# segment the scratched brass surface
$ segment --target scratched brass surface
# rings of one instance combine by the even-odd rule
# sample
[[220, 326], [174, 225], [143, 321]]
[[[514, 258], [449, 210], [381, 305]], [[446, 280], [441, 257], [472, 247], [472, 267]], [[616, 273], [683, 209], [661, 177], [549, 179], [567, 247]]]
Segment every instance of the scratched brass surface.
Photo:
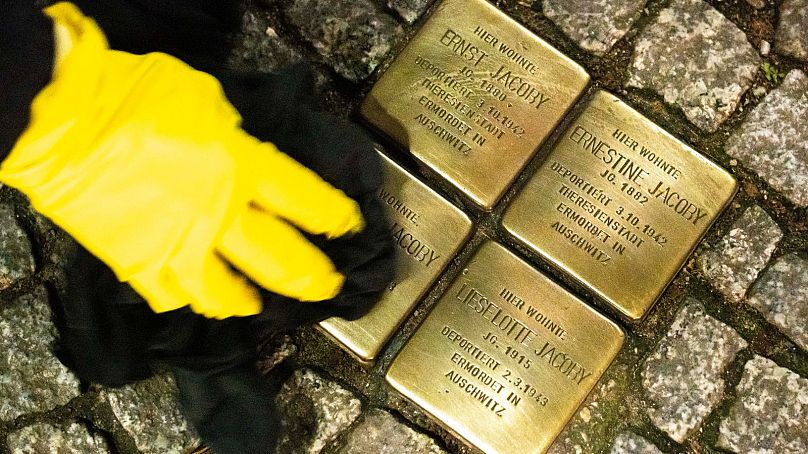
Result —
[[737, 184], [730, 174], [660, 128], [609, 93], [601, 91], [595, 94], [577, 120], [571, 124], [535, 175], [509, 207], [503, 219], [503, 226], [519, 240], [584, 284], [630, 319], [640, 319], [658, 298], [676, 274], [703, 235], [734, 195]]
[[464, 213], [382, 154], [384, 170], [384, 182], [377, 194], [386, 208], [391, 224], [390, 232], [396, 247], [396, 253], [398, 276], [383, 297], [369, 313], [354, 322], [334, 317], [321, 322], [321, 327], [359, 360], [368, 364], [374, 360], [386, 342], [404, 320], [470, 235], [473, 223]]
[[620, 328], [498, 244], [485, 242], [395, 359], [385, 378], [395, 389], [417, 404], [456, 435], [489, 454], [529, 454], [545, 452], [619, 351], [623, 341], [623, 334]]
[[587, 85], [590, 76], [581, 67], [484, 0], [444, 0], [375, 85], [360, 109], [364, 117], [412, 152], [415, 156], [463, 191], [476, 203], [485, 209], [492, 207]]

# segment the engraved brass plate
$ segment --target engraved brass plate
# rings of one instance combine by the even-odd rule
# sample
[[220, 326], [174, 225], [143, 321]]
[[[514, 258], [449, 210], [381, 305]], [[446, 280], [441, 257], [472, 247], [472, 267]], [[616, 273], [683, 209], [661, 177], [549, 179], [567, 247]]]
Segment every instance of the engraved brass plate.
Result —
[[489, 454], [529, 454], [544, 453], [620, 350], [624, 337], [620, 328], [498, 244], [487, 241], [479, 250], [396, 358], [387, 374], [387, 381], [398, 391], [421, 407], [459, 437]]
[[374, 125], [408, 148], [418, 158], [459, 188], [485, 210], [492, 207], [588, 84], [589, 76], [581, 67], [484, 0], [444, 0], [376, 84], [362, 105], [362, 114]]
[[541, 167], [508, 209], [503, 219], [503, 226], [515, 237], [588, 287], [630, 319], [640, 319], [659, 297], [718, 215], [730, 201], [738, 185], [730, 174], [672, 136], [609, 93], [601, 91], [594, 95], [579, 118], [571, 124]]
[[390, 231], [396, 246], [397, 269], [399, 275], [382, 298], [370, 312], [358, 320], [348, 321], [338, 318], [331, 318], [321, 322], [321, 327], [359, 360], [368, 364], [374, 360], [383, 346], [411, 311], [470, 235], [472, 228], [472, 221], [461, 211], [386, 157], [381, 155], [385, 173], [383, 183], [377, 194], [387, 209], [391, 223]]

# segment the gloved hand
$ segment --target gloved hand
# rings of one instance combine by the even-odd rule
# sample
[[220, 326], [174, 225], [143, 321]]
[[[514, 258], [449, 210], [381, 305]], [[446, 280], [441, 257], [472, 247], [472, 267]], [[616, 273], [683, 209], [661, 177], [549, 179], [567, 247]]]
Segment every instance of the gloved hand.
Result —
[[240, 117], [224, 97], [218, 81], [165, 54], [135, 55], [109, 50], [101, 30], [72, 5], [61, 3], [45, 10], [55, 23], [57, 58], [52, 82], [38, 95], [32, 106], [31, 122], [0, 169], [0, 179], [27, 194], [36, 209], [53, 220], [92, 253], [110, 266], [120, 280], [130, 283], [158, 313], [189, 305], [194, 311], [215, 318], [256, 314], [261, 310], [259, 292], [242, 276], [229, 267], [233, 265], [266, 289], [303, 301], [319, 301], [338, 294], [344, 279], [321, 251], [311, 244], [289, 222], [312, 234], [323, 234], [331, 238], [361, 231], [364, 222], [356, 203], [268, 143], [262, 143], [239, 128]]

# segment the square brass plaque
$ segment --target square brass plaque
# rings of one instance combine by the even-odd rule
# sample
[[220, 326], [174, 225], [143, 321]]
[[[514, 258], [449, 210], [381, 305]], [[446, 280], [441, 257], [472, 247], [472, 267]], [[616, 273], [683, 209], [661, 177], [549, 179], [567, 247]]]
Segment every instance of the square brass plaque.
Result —
[[349, 321], [339, 318], [331, 318], [321, 322], [321, 327], [359, 360], [365, 363], [372, 362], [388, 339], [396, 330], [470, 235], [473, 223], [464, 213], [383, 155], [384, 181], [377, 194], [386, 208], [391, 222], [390, 231], [396, 246], [398, 276], [384, 296], [370, 312], [356, 321]]
[[491, 209], [543, 141], [552, 131], [588, 83], [589, 76], [581, 67], [484, 0], [444, 0], [376, 84], [362, 105], [362, 114], [374, 125], [408, 148], [415, 156], [463, 191], [476, 203], [485, 209]]
[[718, 215], [730, 201], [738, 185], [730, 174], [669, 134], [609, 93], [601, 91], [594, 95], [579, 118], [571, 124], [540, 168], [510, 206], [503, 219], [503, 225], [515, 237], [591, 289], [630, 319], [640, 319], [659, 297]]
[[482, 245], [463, 272], [452, 285], [395, 359], [386, 377], [392, 386], [461, 438], [489, 454], [529, 454], [544, 453], [620, 350], [624, 337], [620, 328], [498, 244], [489, 241]]

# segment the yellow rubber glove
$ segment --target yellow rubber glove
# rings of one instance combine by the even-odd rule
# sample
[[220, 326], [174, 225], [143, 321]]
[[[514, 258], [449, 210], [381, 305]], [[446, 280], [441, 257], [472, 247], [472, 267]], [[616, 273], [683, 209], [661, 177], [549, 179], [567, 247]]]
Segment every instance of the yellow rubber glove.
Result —
[[358, 204], [268, 143], [262, 143], [239, 128], [240, 116], [227, 101], [217, 80], [168, 55], [156, 53], [141, 56], [110, 50], [99, 27], [70, 3], [60, 3], [45, 10], [55, 23], [57, 57], [52, 81], [34, 100], [30, 125], [0, 168], [0, 179], [28, 195], [36, 209], [51, 219], [112, 268], [119, 279], [130, 283], [158, 313], [189, 305], [196, 312], [215, 318], [256, 314], [261, 308], [258, 292], [242, 275], [231, 270], [230, 264], [267, 289], [305, 302], [328, 299], [338, 294], [344, 279], [325, 254], [306, 240], [296, 228], [334, 238], [364, 228]]

